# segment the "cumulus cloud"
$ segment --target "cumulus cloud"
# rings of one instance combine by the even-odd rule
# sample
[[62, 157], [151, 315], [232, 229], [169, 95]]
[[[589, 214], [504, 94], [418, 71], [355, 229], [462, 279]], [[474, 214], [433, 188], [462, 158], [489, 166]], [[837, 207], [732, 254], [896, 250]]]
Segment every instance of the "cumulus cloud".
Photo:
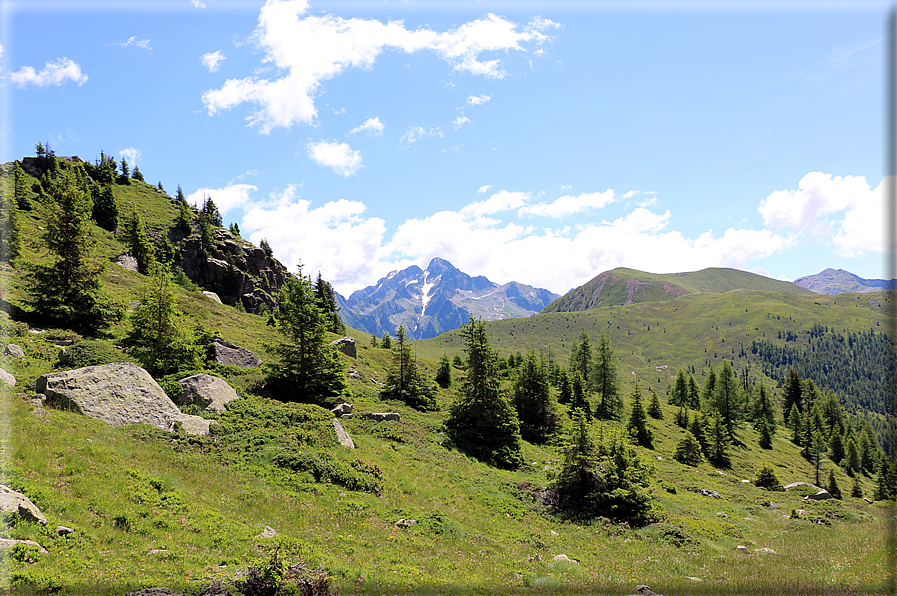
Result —
[[866, 251], [883, 251], [884, 237], [882, 184], [873, 189], [863, 176], [834, 176], [817, 171], [806, 174], [799, 182], [797, 190], [779, 190], [772, 193], [761, 202], [758, 209], [768, 227], [788, 230], [798, 235], [804, 235], [814, 239], [831, 241], [841, 256], [856, 256]]
[[585, 193], [577, 196], [565, 195], [551, 202], [544, 202], [521, 208], [520, 215], [544, 216], [558, 218], [565, 217], [592, 209], [599, 209], [614, 201], [615, 197], [613, 189], [609, 189], [602, 193]]
[[3, 47], [1, 43], [0, 45], [0, 58], [2, 58], [3, 52]]
[[206, 196], [210, 197], [218, 208], [220, 213], [224, 215], [233, 209], [243, 207], [251, 202], [251, 193], [257, 190], [256, 186], [248, 184], [230, 184], [221, 188], [199, 188], [194, 192], [187, 196], [187, 202], [200, 208]]
[[482, 105], [488, 102], [492, 97], [488, 95], [479, 95], [477, 96], [471, 95], [467, 97], [466, 102], [467, 103], [472, 106], [477, 106]]
[[465, 124], [470, 122], [470, 119], [463, 115], [459, 116], [452, 121], [452, 124], [455, 130], [457, 130]]
[[38, 72], [31, 66], [26, 66], [17, 71], [8, 73], [6, 77], [20, 88], [30, 85], [41, 87], [52, 85], [59, 86], [70, 80], [82, 86], [88, 79], [87, 75], [83, 74], [79, 64], [69, 58], [63, 57], [53, 62], [47, 62], [42, 70]]
[[297, 123], [312, 124], [318, 114], [313, 100], [320, 92], [321, 84], [350, 68], [370, 69], [383, 51], [391, 49], [410, 53], [426, 50], [431, 51], [450, 64], [453, 70], [491, 78], [502, 78], [506, 76], [499, 59], [481, 59], [482, 54], [525, 50], [525, 44], [541, 44], [547, 40], [545, 19], [535, 19], [523, 27], [491, 13], [480, 19], [466, 23], [453, 30], [438, 32], [422, 27], [410, 32], [401, 21], [380, 22], [376, 20], [346, 19], [331, 15], [306, 15], [309, 3], [305, 0], [268, 0], [259, 15], [258, 25], [252, 36], [254, 43], [264, 54], [263, 62], [276, 68], [280, 76], [275, 78], [250, 77], [229, 79], [221, 87], [206, 91], [201, 98], [210, 116], [246, 102], [258, 107], [248, 118], [250, 125], [257, 126], [264, 135], [278, 127], [289, 127]]
[[444, 133], [440, 127], [432, 128], [427, 129], [427, 128], [418, 126], [414, 127], [410, 127], [400, 139], [400, 143], [410, 145], [426, 137], [432, 136], [439, 137], [444, 137]]
[[203, 54], [200, 58], [202, 64], [207, 67], [210, 73], [218, 72], [221, 63], [227, 58], [220, 49], [218, 51]]
[[385, 128], [378, 117], [366, 119], [366, 121], [357, 127], [350, 130], [348, 134], [350, 135], [361, 132], [371, 136], [380, 136]]
[[529, 198], [529, 194], [521, 192], [513, 192], [502, 190], [497, 193], [493, 194], [490, 198], [484, 201], [476, 202], [470, 204], [461, 209], [460, 213], [464, 218], [478, 217], [495, 214], [500, 212], [512, 210], [520, 208]]
[[138, 166], [139, 159], [141, 158], [142, 154], [141, 150], [133, 147], [129, 147], [119, 151], [118, 153], [121, 158], [126, 159], [132, 168]]
[[319, 271], [345, 295], [374, 281], [396, 267], [382, 260], [382, 247], [386, 224], [382, 219], [361, 217], [367, 207], [361, 202], [344, 200], [334, 201], [313, 208], [311, 202], [298, 196], [296, 186], [292, 186], [265, 202], [251, 205], [246, 209], [241, 228], [257, 246], [262, 239], [267, 239], [277, 257], [294, 273], [301, 262], [304, 266], [304, 273], [313, 276]]
[[192, 3], [194, 7], [203, 9], [207, 7], [206, 6], [205, 3], [200, 0], [191, 0], [191, 4]]
[[323, 141], [308, 143], [307, 147], [308, 157], [319, 165], [329, 167], [342, 176], [347, 177], [354, 174], [363, 166], [361, 152], [352, 149], [348, 144], [321, 140]]
[[128, 40], [120, 42], [115, 42], [114, 45], [125, 47], [137, 47], [149, 50], [153, 48], [149, 45], [151, 41], [150, 39], [139, 39], [135, 36], [131, 36]]
[[493, 187], [490, 185], [484, 185], [480, 187], [477, 192], [480, 193], [484, 193], [491, 189]]

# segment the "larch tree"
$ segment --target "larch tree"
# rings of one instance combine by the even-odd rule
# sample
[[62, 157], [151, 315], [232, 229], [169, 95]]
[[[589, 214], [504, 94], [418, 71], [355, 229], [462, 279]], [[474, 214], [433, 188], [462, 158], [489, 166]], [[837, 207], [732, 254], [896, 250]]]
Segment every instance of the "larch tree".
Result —
[[627, 426], [627, 431], [632, 441], [636, 444], [650, 449], [653, 448], [653, 437], [651, 432], [647, 425], [647, 417], [642, 402], [642, 393], [637, 381], [631, 395], [631, 408], [630, 417]]
[[430, 410], [435, 409], [436, 405], [432, 387], [421, 374], [412, 352], [411, 342], [406, 336], [404, 326], [400, 326], [397, 331], [395, 340], [393, 344], [393, 363], [388, 372], [383, 392], [385, 396], [396, 397], [412, 407], [423, 410]]
[[606, 335], [602, 334], [599, 338], [595, 351], [594, 368], [592, 376], [589, 380], [589, 387], [598, 394], [598, 403], [596, 407], [596, 416], [601, 419], [620, 419], [623, 413], [623, 400], [619, 392], [616, 358], [614, 351]]
[[517, 370], [512, 381], [512, 400], [518, 415], [522, 438], [533, 443], [544, 443], [557, 431], [558, 421], [555, 403], [548, 377], [548, 372], [544, 363], [537, 356], [534, 350], [530, 350]]

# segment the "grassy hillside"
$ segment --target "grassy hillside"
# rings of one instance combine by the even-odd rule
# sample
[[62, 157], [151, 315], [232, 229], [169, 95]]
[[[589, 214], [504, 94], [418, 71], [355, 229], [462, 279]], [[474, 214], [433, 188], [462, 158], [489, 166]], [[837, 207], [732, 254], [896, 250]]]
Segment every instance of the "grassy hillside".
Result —
[[[7, 593], [117, 594], [154, 585], [198, 593], [215, 578], [231, 578], [252, 564], [263, 564], [275, 549], [287, 559], [326, 569], [341, 594], [527, 594], [536, 593], [629, 594], [638, 583], [664, 594], [842, 594], [879, 591], [889, 570], [884, 546], [891, 503], [871, 503], [849, 496], [852, 480], [826, 458], [824, 472], [834, 467], [844, 501], [803, 502], [805, 491], [769, 492], [750, 483], [764, 462], [771, 462], [781, 482], [814, 481], [814, 466], [802, 457], [783, 426], [777, 428], [772, 452], [758, 448], [758, 434], [746, 425], [737, 430], [743, 446], [732, 450], [732, 467], [686, 466], [671, 458], [682, 431], [671, 423], [676, 410], [662, 399], [663, 420], [649, 420], [655, 448], [636, 450], [654, 469], [651, 486], [659, 511], [657, 521], [639, 529], [603, 518], [577, 523], [544, 505], [540, 494], [563, 465], [564, 433], [547, 445], [523, 444], [524, 465], [516, 471], [496, 470], [468, 457], [449, 444], [442, 427], [464, 372], [453, 368], [454, 384], [437, 392], [438, 411], [420, 412], [379, 394], [393, 355], [388, 350], [370, 347], [370, 335], [348, 330], [357, 341], [357, 358], [342, 356], [357, 412], [398, 412], [401, 421], [343, 420], [357, 447], [353, 452], [337, 446], [327, 410], [280, 403], [266, 396], [264, 370], [211, 367], [242, 395], [219, 420], [211, 437], [190, 437], [140, 426], [115, 428], [73, 413], [37, 407], [30, 396], [36, 376], [59, 368], [57, 339], [81, 339], [65, 329], [38, 334], [6, 321], [1, 327], [3, 346], [13, 342], [25, 349], [25, 359], [5, 357], [2, 366], [17, 377], [16, 389], [2, 392], [0, 482], [28, 495], [50, 519], [46, 529], [8, 515], [0, 537], [39, 541], [49, 552], [26, 548], [0, 551], [0, 586]], [[487, 324], [492, 344], [505, 354], [548, 347], [564, 362], [572, 341], [584, 327], [593, 337], [606, 332], [618, 354], [625, 395], [631, 378], [663, 391], [678, 368], [694, 365], [697, 375], [726, 356], [742, 364], [741, 347], [755, 337], [772, 337], [819, 322], [845, 330], [864, 330], [888, 323], [880, 312], [886, 296], [816, 296], [748, 290], [571, 313], [555, 313]], [[270, 360], [269, 346], [283, 338], [265, 319], [205, 299], [199, 292], [176, 288], [178, 304], [187, 317]], [[145, 222], [161, 231], [175, 220], [170, 199], [137, 181], [114, 190], [121, 203], [139, 205]], [[109, 264], [104, 275], [105, 291], [125, 304], [138, 299], [146, 277]], [[430, 376], [439, 357], [460, 353], [460, 339], [456, 332], [413, 344]], [[0, 269], [4, 301], [23, 306], [25, 269]], [[99, 258], [107, 260], [125, 251], [119, 239], [96, 228]], [[99, 338], [116, 344], [130, 329], [127, 317]], [[596, 423], [592, 434], [606, 437], [622, 431], [622, 423]], [[23, 226], [28, 237], [36, 237], [40, 219], [27, 212]], [[860, 475], [862, 493], [872, 496], [874, 479]], [[65, 538], [54, 532], [59, 524], [76, 530]], [[267, 525], [278, 531], [275, 538], [259, 537]], [[559, 407], [565, 431], [570, 423], [564, 406]], [[702, 488], [718, 492], [721, 500], [700, 494]], [[561, 553], [577, 562], [552, 561]], [[401, 519], [417, 521], [403, 528], [396, 524]], [[25, 261], [41, 258], [30, 250]]]
[[807, 294], [813, 293], [790, 282], [784, 282], [743, 271], [725, 268], [710, 268], [695, 272], [668, 274], [655, 274], [624, 268], [618, 268], [600, 274], [585, 284], [569, 292], [543, 309], [542, 313], [580, 311], [603, 307], [622, 306], [636, 303], [661, 301], [691, 294], [722, 293], [738, 290], [750, 290]]

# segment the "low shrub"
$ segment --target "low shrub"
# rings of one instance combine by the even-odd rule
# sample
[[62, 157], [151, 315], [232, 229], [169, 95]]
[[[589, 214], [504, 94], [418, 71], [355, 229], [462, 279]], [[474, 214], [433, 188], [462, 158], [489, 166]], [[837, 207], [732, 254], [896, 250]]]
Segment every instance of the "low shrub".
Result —
[[316, 482], [324, 482], [336, 484], [351, 490], [370, 492], [380, 495], [383, 488], [382, 473], [379, 467], [360, 460], [355, 460], [348, 463], [342, 460], [329, 458], [322, 454], [311, 452], [300, 452], [289, 450], [283, 450], [275, 456], [272, 463], [277, 466], [296, 472], [308, 472], [313, 476]]
[[80, 368], [88, 366], [96, 366], [119, 362], [129, 362], [133, 360], [122, 351], [106, 340], [88, 340], [81, 341], [67, 348], [65, 352], [65, 358], [66, 366], [73, 368]]

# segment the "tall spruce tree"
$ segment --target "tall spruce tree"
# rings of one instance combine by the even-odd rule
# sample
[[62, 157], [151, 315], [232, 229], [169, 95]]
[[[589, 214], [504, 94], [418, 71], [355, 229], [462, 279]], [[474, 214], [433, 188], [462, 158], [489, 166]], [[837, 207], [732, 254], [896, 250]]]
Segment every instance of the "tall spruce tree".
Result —
[[315, 283], [315, 295], [319, 307], [326, 315], [328, 322], [328, 331], [337, 334], [344, 334], [346, 329], [338, 313], [341, 308], [337, 305], [336, 294], [331, 284], [322, 278], [320, 270]]
[[114, 232], [118, 226], [119, 214], [119, 210], [111, 185], [94, 185], [92, 191], [94, 202], [92, 212], [92, 216], [96, 224], [110, 232]]
[[735, 425], [742, 417], [741, 398], [741, 391], [732, 368], [728, 361], [724, 360], [714, 388], [713, 401], [715, 407], [722, 417], [731, 440], [735, 438]]
[[631, 411], [629, 420], [627, 426], [627, 431], [632, 441], [637, 445], [651, 449], [653, 448], [653, 437], [651, 432], [647, 425], [647, 417], [642, 402], [642, 393], [637, 381], [631, 395]]
[[450, 438], [459, 449], [480, 460], [501, 468], [517, 468], [522, 462], [520, 427], [516, 412], [503, 393], [497, 367], [497, 356], [490, 344], [484, 321], [472, 317], [460, 330], [467, 354], [466, 377], [461, 381], [457, 399], [451, 406], [449, 418], [445, 421], [445, 427]]
[[587, 385], [589, 382], [592, 370], [592, 351], [590, 341], [587, 333], [583, 327], [577, 338], [572, 345], [569, 360], [570, 372], [578, 371]]
[[651, 417], [658, 420], [662, 420], [664, 418], [661, 406], [656, 390], [652, 389], [652, 395], [651, 400], [649, 406], [647, 410], [647, 414]]
[[716, 411], [711, 421], [710, 431], [707, 437], [708, 449], [709, 447], [708, 459], [718, 465], [728, 467], [730, 464], [730, 457], [728, 451], [731, 440], [731, 436], [726, 426], [725, 421], [720, 413]]
[[688, 397], [688, 407], [694, 410], [700, 409], [701, 405], [699, 389], [693, 375], [689, 374], [688, 377], [688, 389], [687, 393]]
[[791, 420], [791, 409], [796, 406], [800, 412], [803, 410], [802, 399], [802, 385], [801, 380], [797, 372], [792, 368], [788, 373], [782, 387], [782, 407], [785, 420]]
[[527, 354], [514, 375], [512, 386], [512, 400], [518, 416], [522, 438], [533, 443], [544, 443], [557, 431], [558, 420], [555, 402], [549, 381], [546, 366], [537, 356], [532, 348]]
[[621, 419], [623, 412], [623, 402], [622, 397], [619, 393], [619, 384], [617, 370], [616, 357], [607, 337], [602, 332], [595, 350], [594, 369], [588, 386], [598, 394], [598, 402], [596, 408], [596, 417], [603, 419]]
[[586, 384], [578, 370], [572, 371], [572, 381], [570, 384], [571, 397], [570, 398], [570, 410], [569, 414], [573, 417], [574, 411], [578, 410], [583, 412], [588, 420], [591, 421], [592, 415], [590, 406], [587, 397], [587, 393]]
[[[434, 379], [439, 386], [443, 388], [447, 388], [451, 385], [452, 381], [451, 363], [446, 353], [444, 353], [442, 358], [440, 359]], [[376, 336], [372, 336], [372, 340], [376, 342]]]
[[156, 260], [155, 257], [155, 249], [147, 234], [143, 221], [138, 211], [134, 209], [126, 224], [125, 232], [130, 254], [137, 260], [138, 270], [140, 273], [145, 275], [150, 273]]
[[[56, 326], [91, 333], [121, 318], [124, 309], [104, 296], [101, 287], [101, 275], [103, 268], [92, 256], [94, 241], [90, 227], [92, 201], [83, 176], [68, 162], [57, 166], [55, 177], [49, 180], [46, 199], [43, 203], [42, 211], [46, 227], [40, 235], [41, 244], [53, 257], [50, 264], [31, 266], [32, 275], [29, 281], [31, 297], [30, 304], [37, 314]], [[56, 158], [49, 158], [56, 164]]]
[[410, 406], [422, 410], [431, 410], [436, 408], [436, 404], [432, 386], [422, 375], [413, 356], [411, 342], [406, 336], [404, 326], [400, 326], [397, 331], [395, 340], [393, 344], [393, 363], [388, 372], [383, 392], [385, 396], [395, 397], [403, 401]]
[[688, 385], [685, 371], [679, 368], [675, 382], [670, 392], [670, 396], [668, 402], [672, 405], [682, 405], [688, 401]]
[[310, 278], [304, 275], [300, 266], [297, 276], [288, 276], [277, 297], [276, 313], [280, 330], [285, 334], [285, 340], [274, 348], [280, 362], [270, 365], [269, 384], [280, 398], [286, 401], [297, 401], [332, 406], [339, 402], [347, 388], [344, 368], [334, 347], [325, 341], [326, 317], [317, 304]]

